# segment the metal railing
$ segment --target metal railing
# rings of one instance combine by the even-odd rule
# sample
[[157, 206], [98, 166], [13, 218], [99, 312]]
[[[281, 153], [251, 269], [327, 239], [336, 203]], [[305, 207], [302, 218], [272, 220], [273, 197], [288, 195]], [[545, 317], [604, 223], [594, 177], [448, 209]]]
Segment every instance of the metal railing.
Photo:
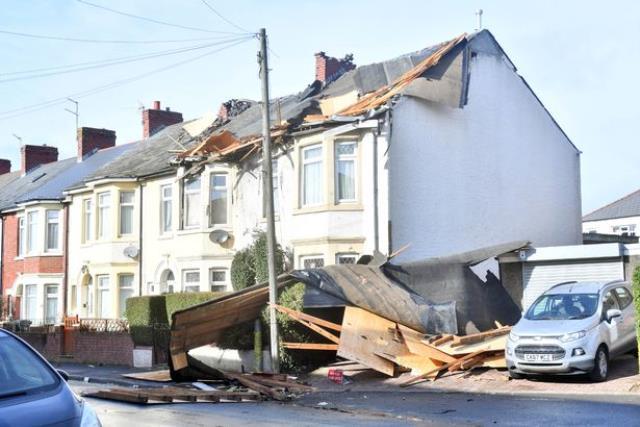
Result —
[[72, 326], [77, 326], [79, 330], [83, 331], [100, 332], [129, 332], [129, 325], [126, 319], [102, 319], [80, 318], [77, 323]]

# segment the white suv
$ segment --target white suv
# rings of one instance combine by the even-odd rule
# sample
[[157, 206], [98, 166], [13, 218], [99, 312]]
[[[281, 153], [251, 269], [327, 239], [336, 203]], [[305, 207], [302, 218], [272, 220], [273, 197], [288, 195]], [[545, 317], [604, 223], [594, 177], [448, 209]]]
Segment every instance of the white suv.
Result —
[[554, 286], [537, 299], [529, 308], [521, 319], [513, 328], [508, 338], [505, 353], [510, 376], [516, 380], [528, 374], [573, 374], [588, 373], [593, 381], [604, 381], [607, 377], [609, 360], [618, 355], [637, 349], [635, 326], [635, 311], [631, 292], [628, 283], [617, 282], [566, 282]]

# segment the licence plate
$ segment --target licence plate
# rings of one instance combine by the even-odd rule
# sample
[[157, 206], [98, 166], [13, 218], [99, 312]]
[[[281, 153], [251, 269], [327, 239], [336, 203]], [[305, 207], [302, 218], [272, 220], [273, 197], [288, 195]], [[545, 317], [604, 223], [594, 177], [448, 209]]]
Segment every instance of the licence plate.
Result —
[[525, 353], [523, 358], [527, 361], [538, 362], [548, 362], [552, 361], [552, 355], [550, 354], [533, 354]]

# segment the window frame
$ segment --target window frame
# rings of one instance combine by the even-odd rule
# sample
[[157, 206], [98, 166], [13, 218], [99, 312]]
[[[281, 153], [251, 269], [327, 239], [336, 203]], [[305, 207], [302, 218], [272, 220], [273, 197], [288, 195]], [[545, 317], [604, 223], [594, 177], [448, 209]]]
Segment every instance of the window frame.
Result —
[[[181, 227], [183, 230], [196, 229], [200, 227], [202, 222], [200, 209], [202, 205], [202, 180], [200, 175], [187, 177], [182, 178], [181, 217]], [[199, 202], [198, 206], [192, 207], [195, 209], [196, 213], [195, 217], [197, 222], [194, 224], [188, 224], [187, 222], [191, 208], [188, 202], [189, 196], [197, 193]], [[188, 182], [193, 180], [198, 180], [198, 189], [187, 189]]]
[[[33, 254], [37, 252], [38, 246], [38, 219], [39, 213], [36, 209], [31, 211], [27, 211], [26, 215], [27, 219], [26, 224], [26, 254]], [[30, 218], [35, 217], [35, 222]]]
[[[228, 288], [228, 269], [219, 267], [213, 267], [209, 269], [209, 288], [211, 292], [225, 292]], [[213, 280], [213, 273], [224, 273], [224, 277], [225, 276], [223, 281], [217, 280]], [[223, 289], [214, 289], [214, 287], [217, 288], [223, 287]]]
[[[134, 285], [135, 275], [132, 273], [121, 273], [117, 275], [118, 281], [118, 294], [119, 312], [120, 318], [124, 318], [126, 309], [126, 298], [123, 302], [122, 297], [122, 291], [124, 290], [129, 291], [130, 289], [131, 293], [130, 298], [135, 295], [135, 289]], [[130, 277], [132, 282], [127, 286], [123, 286], [123, 280], [122, 282], [123, 277]]]
[[299, 264], [300, 268], [304, 269], [308, 269], [307, 268], [305, 265], [305, 261], [316, 259], [322, 260], [321, 261], [322, 265], [311, 267], [307, 267], [310, 268], [321, 268], [325, 266], [325, 258], [324, 254], [309, 254], [307, 255], [303, 255], [299, 256]]
[[86, 242], [93, 241], [95, 238], [94, 215], [94, 203], [92, 198], [82, 198], [83, 214], [83, 241]]
[[[358, 192], [358, 174], [359, 170], [358, 157], [358, 149], [359, 145], [357, 140], [353, 139], [347, 139], [343, 140], [334, 140], [334, 158], [333, 162], [334, 172], [333, 176], [334, 186], [335, 204], [357, 203], [359, 195]], [[339, 175], [338, 177], [339, 170], [338, 166], [339, 162], [353, 162], [353, 198], [340, 198], [339, 179]], [[339, 154], [338, 151], [339, 147], [346, 145], [353, 145], [353, 154]]]
[[17, 245], [18, 243], [17, 253], [18, 257], [23, 257], [26, 253], [26, 215], [18, 215], [18, 240]]
[[[97, 296], [97, 307], [96, 307], [99, 311], [96, 317], [103, 319], [106, 318], [103, 312], [104, 290], [109, 297], [108, 304], [108, 308], [112, 313], [112, 306], [110, 275], [106, 274], [101, 274], [96, 276], [96, 283], [95, 288]], [[106, 287], [104, 284], [101, 279], [106, 279]]]
[[[355, 252], [339, 252], [335, 254], [335, 264], [338, 265], [352, 265], [357, 264], [358, 258], [359, 258], [359, 254]], [[353, 263], [344, 263], [339, 260], [343, 258], [351, 258], [353, 259]]]
[[[226, 172], [218, 172], [214, 171], [209, 174], [209, 186], [208, 214], [208, 223], [209, 227], [221, 226], [225, 226], [229, 224], [230, 211], [229, 184], [229, 174]], [[225, 210], [224, 214], [225, 218], [225, 222], [214, 222], [213, 196], [215, 191], [223, 192], [225, 196]], [[225, 182], [224, 186], [215, 186], [214, 183], [216, 177], [224, 177]]]
[[[621, 311], [622, 310], [623, 310], [627, 307], [633, 302], [633, 298], [631, 293], [630, 290], [623, 286], [619, 286], [613, 289], [613, 291], [618, 302]], [[627, 298], [623, 298], [618, 291], [619, 289], [623, 289], [627, 296]]]
[[[119, 203], [119, 222], [118, 226], [119, 236], [129, 236], [134, 234], [135, 202], [135, 191], [131, 190], [126, 190], [122, 191], [119, 191], [118, 201]], [[131, 216], [130, 227], [131, 227], [130, 231], [126, 232], [123, 231], [123, 224], [126, 224], [123, 220], [125, 209]], [[123, 195], [131, 195], [131, 202], [123, 202]]]
[[[200, 292], [200, 285], [201, 279], [200, 270], [196, 268], [188, 268], [182, 270], [182, 292]], [[192, 284], [193, 282], [187, 282], [186, 278], [189, 273], [197, 273], [198, 279], [197, 285], [198, 289], [196, 290], [189, 290], [186, 288], [192, 288], [196, 286]]]
[[[173, 186], [170, 184], [160, 185], [160, 231], [161, 235], [165, 235], [171, 233], [173, 226]], [[165, 206], [168, 202], [169, 221], [168, 228], [166, 228], [167, 223], [166, 220], [167, 218], [165, 210]], [[164, 191], [168, 189], [169, 191], [169, 196], [166, 195]]]
[[[300, 166], [301, 164], [300, 173], [300, 206], [304, 208], [319, 206], [325, 203], [325, 172], [324, 145], [322, 142], [318, 142], [301, 147], [300, 152]], [[312, 164], [316, 164], [317, 162], [320, 166], [320, 176], [321, 178], [319, 184], [320, 196], [320, 200], [317, 202], [310, 203], [306, 201], [308, 190], [306, 187], [306, 166]], [[305, 159], [305, 152], [318, 149], [320, 154], [312, 159]]]
[[[97, 236], [96, 236], [98, 240], [104, 240], [108, 238], [111, 232], [110, 228], [111, 198], [111, 192], [107, 191], [108, 192], [101, 192], [97, 194], [98, 203], [97, 204], [97, 223], [98, 225]], [[106, 206], [103, 200], [106, 196], [107, 201]]]
[[[55, 324], [58, 319], [58, 315], [60, 312], [60, 285], [52, 283], [44, 284], [44, 318], [43, 320], [44, 324]], [[51, 317], [48, 308], [48, 303], [50, 299], [55, 299], [56, 301], [56, 312], [53, 318], [53, 323], [49, 323], [48, 321]], [[55, 287], [55, 292], [51, 293], [48, 290]], [[55, 293], [55, 297], [54, 298], [50, 298], [50, 295], [54, 294]]]
[[[45, 209], [45, 237], [44, 246], [45, 252], [61, 252], [62, 248], [61, 235], [61, 209]], [[57, 224], [57, 229], [55, 238], [56, 240], [56, 247], [49, 247], [50, 230], [49, 228], [50, 224]], [[55, 212], [57, 216], [54, 222], [50, 221], [49, 214]]]

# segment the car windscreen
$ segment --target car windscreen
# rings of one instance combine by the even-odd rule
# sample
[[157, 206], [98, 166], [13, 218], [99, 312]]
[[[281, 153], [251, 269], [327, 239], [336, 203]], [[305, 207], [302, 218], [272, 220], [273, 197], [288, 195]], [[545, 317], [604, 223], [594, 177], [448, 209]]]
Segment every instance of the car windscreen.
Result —
[[598, 305], [598, 294], [550, 294], [542, 296], [531, 305], [524, 317], [529, 320], [566, 320], [583, 319], [591, 316], [596, 312]]
[[34, 393], [53, 388], [60, 382], [60, 378], [38, 357], [27, 347], [16, 339], [10, 336], [0, 334], [0, 401], [4, 398]]

